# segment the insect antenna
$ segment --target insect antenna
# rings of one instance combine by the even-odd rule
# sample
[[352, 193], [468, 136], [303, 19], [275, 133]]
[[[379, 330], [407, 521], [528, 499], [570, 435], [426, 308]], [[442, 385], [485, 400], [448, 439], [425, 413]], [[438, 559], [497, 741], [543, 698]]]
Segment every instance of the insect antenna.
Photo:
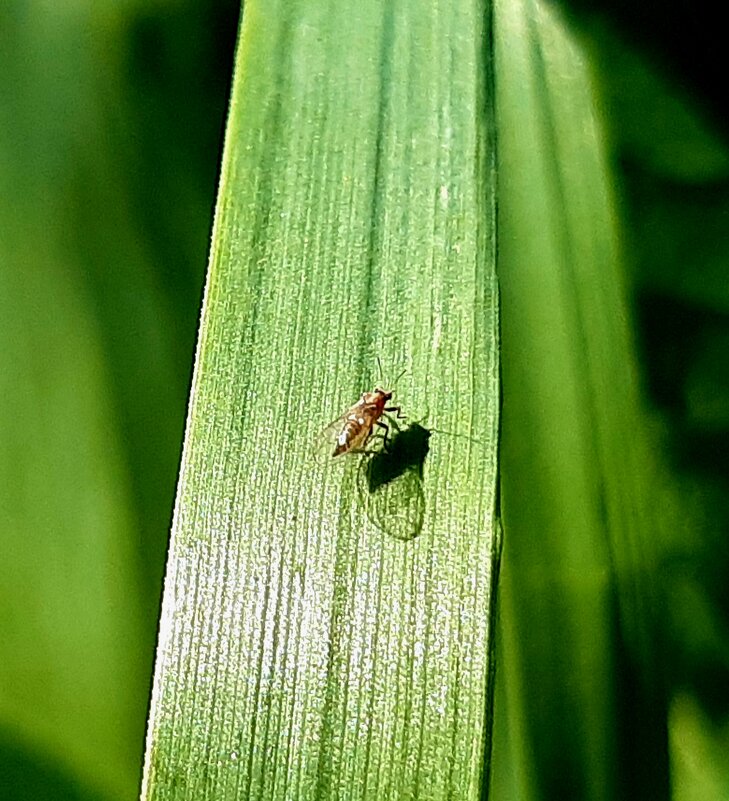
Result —
[[403, 368], [394, 381], [390, 383], [385, 381], [381, 360], [378, 354], [376, 355], [376, 359], [378, 370], [378, 381], [377, 386], [382, 387], [386, 387], [390, 390], [394, 390], [397, 384], [406, 372], [408, 368]]
[[397, 384], [406, 372], [406, 368], [403, 368], [403, 369], [392, 383], [392, 385], [391, 389], [394, 389]]

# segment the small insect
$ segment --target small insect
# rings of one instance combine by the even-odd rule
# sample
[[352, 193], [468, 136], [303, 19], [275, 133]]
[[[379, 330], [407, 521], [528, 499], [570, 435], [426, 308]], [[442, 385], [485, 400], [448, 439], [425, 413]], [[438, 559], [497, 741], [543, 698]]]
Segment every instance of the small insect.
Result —
[[[314, 451], [320, 454], [325, 446], [334, 448], [329, 453], [329, 458], [335, 458], [345, 454], [373, 453], [365, 447], [372, 436], [375, 426], [383, 431], [383, 447], [387, 448], [389, 427], [385, 420], [391, 413], [399, 419], [404, 419], [400, 406], [390, 405], [393, 395], [393, 390], [386, 390], [377, 385], [372, 391], [363, 393], [357, 402], [327, 426], [317, 438], [318, 444]], [[382, 375], [380, 359], [376, 358], [380, 375]], [[393, 384], [396, 384], [405, 371], [403, 370]]]
[[331, 456], [335, 457], [348, 453], [362, 453], [376, 426], [384, 430], [383, 439], [386, 448], [389, 426], [382, 419], [386, 413], [394, 413], [400, 419], [404, 418], [399, 406], [388, 406], [388, 402], [392, 399], [393, 392], [376, 387], [373, 391], [363, 393], [359, 401], [355, 404], [338, 419], [332, 423], [330, 427], [341, 427], [335, 441], [335, 446]]
[[[399, 406], [392, 404], [393, 392], [376, 385], [372, 391], [364, 392], [358, 401], [332, 422], [319, 434], [315, 443], [314, 454], [329, 462], [345, 455], [357, 455], [360, 459], [344, 470], [342, 487], [347, 495], [354, 489], [370, 523], [387, 535], [403, 541], [414, 540], [421, 532], [426, 521], [427, 500], [424, 480], [426, 459], [429, 452], [429, 440], [432, 433], [450, 434], [445, 430], [425, 428], [421, 423], [413, 422], [400, 426], [398, 421], [407, 419]], [[380, 446], [368, 447], [378, 428], [382, 433]], [[453, 432], [453, 436], [477, 442], [468, 435]], [[434, 507], [432, 499], [430, 504], [431, 512]]]
[[[372, 391], [364, 392], [356, 403], [326, 427], [318, 437], [315, 451], [324, 459], [325, 447], [328, 461], [347, 456], [358, 456], [357, 460], [346, 473], [345, 485], [356, 491], [360, 505], [372, 524], [385, 533], [402, 540], [409, 540], [417, 536], [423, 525], [425, 503], [422, 485], [422, 471], [417, 471], [402, 451], [407, 437], [403, 438], [404, 429], [397, 422], [407, 419], [399, 406], [392, 403], [393, 391], [384, 389], [377, 385]], [[378, 435], [377, 446], [371, 443]]]

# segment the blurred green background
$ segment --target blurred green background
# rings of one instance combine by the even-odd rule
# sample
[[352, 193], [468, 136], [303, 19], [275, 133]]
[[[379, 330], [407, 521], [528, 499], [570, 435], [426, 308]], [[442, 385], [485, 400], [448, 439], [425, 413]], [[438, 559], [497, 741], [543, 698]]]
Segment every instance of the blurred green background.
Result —
[[2, 572], [0, 582], [0, 799], [129, 799], [137, 797], [163, 571], [193, 357], [240, 7], [236, 2], [79, 2], [52, 4], [20, 1], [0, 3], [0, 382]]
[[[164, 560], [178, 466], [239, 13], [238, 3], [183, 0], [47, 3], [6, 0], [0, 4], [0, 383], [0, 799], [131, 799], [137, 796]], [[673, 798], [684, 800], [729, 798], [729, 190], [729, 123], [716, 76], [722, 76], [720, 28], [702, 7], [606, 4], [588, 14], [576, 2], [566, 10], [590, 57], [614, 174], [641, 376], [657, 453], [671, 479], [656, 495], [666, 522], [660, 535], [659, 588], [665, 674], [655, 678], [667, 700]]]

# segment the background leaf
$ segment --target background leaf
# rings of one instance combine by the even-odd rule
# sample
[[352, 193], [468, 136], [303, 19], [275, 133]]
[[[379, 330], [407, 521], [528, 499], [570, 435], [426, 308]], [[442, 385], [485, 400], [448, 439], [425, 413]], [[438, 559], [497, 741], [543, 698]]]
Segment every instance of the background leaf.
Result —
[[[0, 572], [0, 799], [116, 799], [137, 797], [162, 574], [210, 220], [211, 201], [228, 80], [214, 77], [202, 66], [181, 68], [192, 36], [204, 61], [205, 49], [223, 55], [225, 37], [200, 35], [216, 18], [180, 5], [164, 9], [146, 4], [76, 3], [50, 9], [38, 3], [8, 2], [0, 10], [0, 378], [4, 400], [0, 406], [0, 530], [4, 556]], [[170, 119], [184, 132], [193, 126], [198, 140], [171, 135]], [[227, 36], [232, 51], [235, 19]], [[148, 108], [158, 111], [157, 126]]]
[[[517, 741], [494, 751], [494, 795], [498, 798], [657, 798], [667, 795], [666, 702], [659, 670], [655, 591], [656, 555], [647, 536], [652, 527], [655, 469], [649, 457], [645, 418], [641, 416], [608, 170], [588, 73], [580, 48], [566, 33], [558, 17], [544, 5], [500, 3], [496, 26], [499, 145], [500, 274], [503, 298], [504, 405], [502, 467], [505, 561], [500, 589], [502, 606], [500, 700], [505, 714], [502, 738]], [[633, 747], [622, 734], [634, 730], [641, 747]], [[513, 784], [513, 759], [519, 760], [519, 784]]]
[[[505, 548], [501, 583], [500, 681], [497, 685], [493, 794], [499, 798], [608, 798], [713, 797], [726, 778], [712, 757], [727, 739], [722, 727], [705, 720], [686, 696], [686, 681], [701, 683], [714, 714], [724, 707], [721, 688], [727, 667], [725, 614], [707, 557], [725, 566], [726, 548], [717, 541], [714, 521], [698, 512], [698, 484], [671, 476], [657, 452], [661, 435], [641, 403], [636, 347], [626, 324], [631, 314], [625, 266], [641, 289], [653, 285], [651, 274], [678, 296], [720, 300], [720, 247], [709, 226], [721, 213], [705, 216], [712, 197], [703, 185], [668, 212], [665, 181], [646, 180], [646, 170], [671, 168], [673, 182], [701, 181], [724, 170], [725, 152], [678, 91], [670, 90], [651, 64], [616, 45], [608, 27], [591, 26], [589, 39], [569, 34], [562, 20], [544, 5], [507, 3], [496, 16], [497, 121], [499, 132], [499, 270], [503, 301], [504, 412], [501, 468]], [[655, 349], [674, 369], [679, 363], [667, 341], [690, 342], [691, 329], [678, 304], [662, 304], [670, 332]], [[700, 397], [718, 433], [721, 382], [706, 375]], [[639, 312], [652, 332], [663, 315], [655, 294], [641, 291]], [[631, 203], [618, 204], [610, 156], [628, 158], [618, 188]], [[709, 224], [702, 247], [685, 246], [698, 218]], [[727, 365], [727, 351], [714, 339], [709, 363]], [[603, 95], [597, 95], [588, 54], [596, 54]], [[617, 246], [620, 223], [630, 224], [625, 252]], [[703, 268], [699, 275], [685, 269], [688, 261]], [[669, 754], [675, 784], [669, 787]]]

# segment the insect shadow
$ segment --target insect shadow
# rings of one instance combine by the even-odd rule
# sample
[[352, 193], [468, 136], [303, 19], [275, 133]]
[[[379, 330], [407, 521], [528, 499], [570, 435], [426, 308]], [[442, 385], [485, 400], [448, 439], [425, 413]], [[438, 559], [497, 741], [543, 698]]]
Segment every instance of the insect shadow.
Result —
[[379, 529], [400, 540], [412, 540], [421, 532], [424, 520], [425, 502], [423, 487], [423, 476], [425, 460], [429, 451], [430, 431], [418, 423], [413, 423], [401, 429], [393, 422], [394, 433], [388, 438], [387, 445], [380, 450], [369, 454], [361, 463], [358, 478], [360, 497], [369, 518]]
[[397, 429], [386, 447], [371, 456], [365, 463], [365, 469], [368, 491], [373, 494], [381, 487], [397, 479], [407, 471], [414, 471], [422, 482], [425, 459], [429, 451], [429, 440], [432, 433], [420, 424], [415, 422], [402, 429]]

